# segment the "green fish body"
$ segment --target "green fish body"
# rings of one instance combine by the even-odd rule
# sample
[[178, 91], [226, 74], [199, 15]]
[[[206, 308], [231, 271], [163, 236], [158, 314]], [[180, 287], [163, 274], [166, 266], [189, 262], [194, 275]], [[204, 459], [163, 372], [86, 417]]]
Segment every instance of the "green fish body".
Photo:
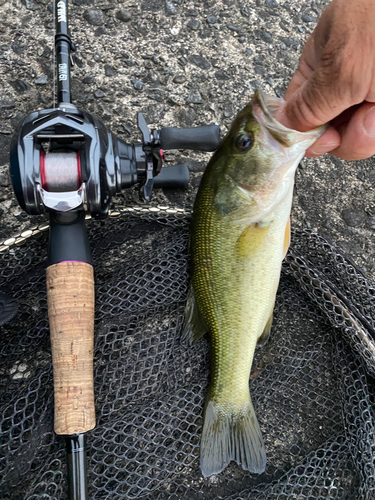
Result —
[[192, 342], [197, 340], [209, 330], [211, 339], [211, 379], [206, 402], [201, 444], [201, 469], [204, 476], [220, 473], [233, 459], [244, 469], [256, 473], [262, 473], [266, 465], [265, 448], [249, 392], [249, 378], [256, 344], [260, 338], [268, 336], [272, 321], [272, 314], [279, 281], [282, 261], [288, 248], [290, 231], [289, 219], [292, 201], [295, 169], [308, 146], [321, 134], [322, 129], [304, 134], [288, 130], [277, 122], [270, 113], [262, 96], [257, 92], [252, 103], [244, 108], [236, 118], [228, 134], [206, 168], [195, 202], [190, 237], [190, 249], [192, 257], [192, 277], [186, 311], [186, 320], [183, 337]]

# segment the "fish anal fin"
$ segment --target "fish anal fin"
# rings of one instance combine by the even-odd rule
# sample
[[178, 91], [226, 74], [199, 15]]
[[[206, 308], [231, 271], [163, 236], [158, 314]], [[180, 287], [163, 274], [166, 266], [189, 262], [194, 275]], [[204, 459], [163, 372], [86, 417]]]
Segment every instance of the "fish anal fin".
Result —
[[241, 406], [235, 407], [230, 411], [214, 401], [214, 399], [209, 399], [206, 404], [204, 423], [202, 434], [200, 456], [200, 465], [202, 473], [205, 477], [220, 473], [233, 460], [245, 470], [260, 474], [264, 472], [266, 464], [266, 458], [265, 447], [250, 396], [247, 402]]
[[192, 284], [190, 284], [185, 311], [185, 321], [181, 337], [181, 342], [191, 345], [196, 342], [207, 333], [208, 329], [205, 324], [202, 318], [195, 300], [194, 291]]
[[273, 318], [273, 312], [272, 312], [267, 322], [263, 332], [260, 336], [257, 341], [257, 346], [262, 347], [268, 342], [270, 335], [272, 326]]
[[290, 216], [289, 218], [286, 226], [284, 238], [283, 255], [283, 259], [284, 259], [288, 251], [291, 241], [291, 225]]
[[268, 233], [270, 227], [269, 225], [263, 226], [257, 223], [250, 225], [246, 227], [238, 239], [236, 243], [235, 249], [238, 255], [246, 257], [250, 256], [253, 253], [257, 252], [262, 246]]

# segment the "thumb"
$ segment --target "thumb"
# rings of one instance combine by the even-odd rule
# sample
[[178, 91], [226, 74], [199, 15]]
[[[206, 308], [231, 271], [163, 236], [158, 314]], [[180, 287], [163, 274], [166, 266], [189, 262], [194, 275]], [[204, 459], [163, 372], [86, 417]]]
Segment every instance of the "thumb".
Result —
[[375, 103], [365, 102], [355, 111], [348, 123], [338, 128], [341, 135], [341, 145], [330, 153], [344, 160], [359, 160], [368, 158], [375, 154]]
[[280, 114], [279, 119], [281, 123], [290, 128], [303, 132], [310, 130], [327, 123], [352, 105], [349, 96], [342, 95], [341, 89], [346, 88], [342, 83], [338, 84], [337, 74], [329, 74], [326, 68], [319, 67], [295, 92], [288, 96], [283, 112]]

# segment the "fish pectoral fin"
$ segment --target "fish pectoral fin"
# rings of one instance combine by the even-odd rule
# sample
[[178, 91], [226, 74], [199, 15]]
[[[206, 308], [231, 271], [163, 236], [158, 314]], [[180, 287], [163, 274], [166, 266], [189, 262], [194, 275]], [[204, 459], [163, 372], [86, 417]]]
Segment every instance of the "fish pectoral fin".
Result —
[[238, 239], [235, 246], [235, 251], [239, 256], [247, 257], [261, 248], [264, 242], [269, 230], [270, 225], [262, 226], [256, 223], [246, 227]]
[[226, 468], [229, 463], [233, 460], [245, 470], [259, 474], [265, 471], [266, 457], [265, 447], [253, 405], [249, 396], [248, 401], [240, 406], [236, 407], [230, 412], [212, 399], [209, 394], [206, 404], [200, 451], [200, 465], [203, 476], [207, 477], [213, 474], [218, 474]]
[[183, 329], [181, 336], [181, 342], [191, 345], [196, 342], [208, 332], [208, 329], [204, 322], [202, 318], [195, 300], [194, 291], [192, 284], [190, 284], [185, 311], [185, 321]]
[[289, 216], [289, 219], [288, 219], [285, 231], [284, 239], [283, 254], [283, 259], [284, 259], [288, 251], [291, 241], [291, 221]]
[[270, 336], [272, 326], [273, 318], [273, 313], [271, 313], [271, 315], [267, 322], [263, 332], [260, 336], [257, 341], [257, 346], [261, 347], [261, 348], [265, 346], [268, 341]]

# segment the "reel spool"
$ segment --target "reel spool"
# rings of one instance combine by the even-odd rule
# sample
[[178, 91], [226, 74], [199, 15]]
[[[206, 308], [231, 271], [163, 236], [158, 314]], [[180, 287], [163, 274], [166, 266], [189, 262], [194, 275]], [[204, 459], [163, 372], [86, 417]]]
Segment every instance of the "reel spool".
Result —
[[58, 192], [77, 191], [82, 183], [80, 153], [71, 151], [63, 152], [51, 152], [47, 153], [41, 150], [40, 157], [40, 171], [42, 188], [49, 192]]

